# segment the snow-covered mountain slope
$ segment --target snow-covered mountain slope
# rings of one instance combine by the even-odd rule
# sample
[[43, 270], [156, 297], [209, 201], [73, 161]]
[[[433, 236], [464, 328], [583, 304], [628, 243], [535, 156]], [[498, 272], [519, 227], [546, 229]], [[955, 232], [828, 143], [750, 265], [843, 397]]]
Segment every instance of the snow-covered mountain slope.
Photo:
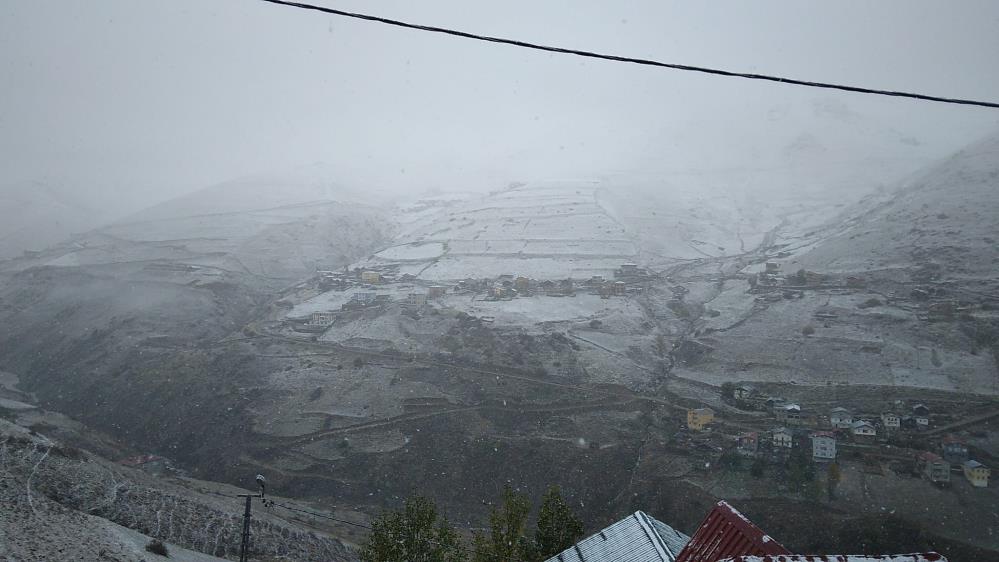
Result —
[[970, 146], [929, 170], [908, 186], [880, 200], [871, 199], [852, 209], [857, 215], [848, 218], [838, 231], [795, 259], [804, 267], [856, 272], [891, 269], [905, 269], [923, 279], [971, 281], [994, 278], [999, 262], [999, 154], [999, 133]]
[[994, 312], [999, 286], [996, 280], [999, 262], [999, 135], [993, 135], [940, 162], [899, 190], [871, 195], [848, 207], [836, 218], [803, 236], [785, 234], [770, 253], [789, 276], [802, 269], [823, 275], [825, 280], [803, 290], [776, 291], [771, 299], [749, 291], [744, 279], [726, 280], [722, 292], [704, 305], [722, 313], [707, 323], [699, 341], [712, 352], [678, 370], [682, 375], [716, 383], [733, 379], [804, 384], [865, 384], [920, 387], [990, 394], [996, 393], [996, 318]]
[[537, 182], [491, 193], [485, 196], [471, 195], [461, 199], [422, 200], [397, 209], [398, 234], [391, 244], [375, 254], [361, 265], [398, 263], [402, 273], [411, 273], [428, 280], [449, 280], [510, 274], [547, 279], [571, 277], [580, 278], [601, 274], [608, 275], [623, 262], [634, 260], [639, 249], [627, 231], [602, 204], [598, 195], [599, 182], [587, 180]]
[[246, 273], [273, 280], [297, 280], [320, 268], [348, 263], [384, 244], [387, 223], [376, 208], [355, 202], [373, 198], [337, 184], [304, 174], [292, 174], [287, 177], [260, 177], [223, 183], [152, 207], [106, 226], [90, 231], [34, 257], [6, 264], [6, 269], [21, 269], [37, 265], [68, 267], [137, 262], [170, 261], [196, 266]]
[[101, 224], [109, 218], [107, 214], [86, 205], [75, 196], [72, 190], [40, 182], [26, 182], [0, 186], [0, 260], [17, 256], [26, 250], [37, 251]]
[[213, 185], [150, 207], [118, 221], [123, 224], [161, 220], [251, 212], [334, 202], [368, 204], [378, 204], [386, 197], [376, 189], [359, 189], [336, 181], [337, 174], [325, 164], [318, 163], [289, 170], [240, 178]]

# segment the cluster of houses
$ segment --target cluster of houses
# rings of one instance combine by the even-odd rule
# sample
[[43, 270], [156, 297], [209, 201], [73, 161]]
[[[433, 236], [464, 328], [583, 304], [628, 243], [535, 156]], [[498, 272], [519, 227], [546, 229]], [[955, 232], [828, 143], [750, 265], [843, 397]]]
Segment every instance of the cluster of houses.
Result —
[[614, 296], [625, 296], [642, 293], [643, 289], [640, 282], [649, 280], [649, 273], [635, 264], [624, 264], [616, 270], [614, 279], [606, 279], [598, 274], [584, 280], [577, 280], [570, 278], [558, 280], [537, 280], [529, 277], [504, 274], [494, 279], [466, 279], [458, 282], [453, 289], [457, 293], [488, 293], [487, 298], [493, 300], [507, 300], [522, 296], [526, 297], [535, 296], [564, 297], [574, 296], [580, 291], [606, 298]]
[[[606, 298], [613, 296], [623, 296], [643, 292], [643, 282], [649, 281], [652, 276], [647, 270], [632, 263], [626, 263], [614, 271], [614, 279], [606, 279], [598, 274], [585, 280], [566, 279], [556, 280], [541, 280], [509, 274], [503, 274], [495, 278], [468, 278], [457, 282], [449, 289], [456, 294], [475, 294], [486, 293], [489, 299], [498, 300], [511, 299], [520, 296], [547, 296], [558, 297], [573, 296], [578, 292], [583, 291]], [[414, 282], [417, 278], [411, 274], [398, 275], [397, 265], [386, 265], [371, 268], [337, 271], [318, 271], [320, 290], [336, 290], [341, 291], [361, 287], [371, 287], [399, 282]], [[449, 288], [440, 284], [428, 287], [427, 299], [441, 298]]]
[[848, 288], [862, 288], [866, 286], [866, 282], [863, 278], [856, 276], [850, 276], [840, 279], [834, 279], [828, 275], [802, 269], [792, 274], [786, 274], [782, 273], [780, 262], [766, 262], [763, 270], [748, 278], [752, 292], [766, 293], [780, 288], [795, 289], [810, 289], [837, 286], [844, 286]]
[[[425, 286], [425, 291], [413, 291], [398, 301], [403, 308], [419, 309], [427, 306], [431, 301], [445, 297], [449, 292], [456, 294], [486, 294], [486, 300], [508, 300], [519, 297], [541, 296], [560, 297], [574, 296], [582, 291], [605, 298], [635, 294], [643, 292], [643, 286], [634, 286], [650, 278], [650, 272], [632, 263], [624, 263], [615, 272], [615, 279], [608, 280], [598, 275], [585, 280], [564, 279], [560, 280], [538, 280], [522, 276], [503, 274], [496, 278], [464, 279], [450, 286], [436, 284]], [[342, 271], [318, 271], [318, 289], [325, 291], [346, 291], [352, 289], [363, 289], [353, 293], [348, 301], [342, 304], [340, 311], [323, 311], [313, 312], [308, 319], [295, 325], [293, 329], [303, 332], [323, 332], [333, 325], [339, 313], [382, 307], [394, 301], [391, 294], [374, 292], [376, 287], [398, 283], [409, 283], [417, 287], [417, 278], [411, 274], [398, 275], [398, 267], [394, 265], [386, 265], [371, 268], [351, 270], [345, 267]]]
[[902, 414], [890, 409], [873, 416], [855, 417], [851, 411], [843, 407], [832, 408], [828, 413], [804, 410], [799, 404], [789, 402], [781, 397], [764, 394], [751, 385], [740, 385], [729, 388], [723, 387], [722, 399], [742, 409], [765, 411], [773, 415], [779, 424], [794, 427], [804, 427], [843, 430], [848, 430], [851, 435], [860, 439], [879, 436], [885, 439], [896, 431], [920, 431], [930, 428], [930, 415], [929, 408], [923, 404], [914, 404], [909, 413]]
[[957, 436], [948, 435], [941, 441], [939, 454], [929, 451], [922, 451], [917, 456], [917, 467], [923, 477], [936, 484], [946, 485], [950, 482], [952, 473], [956, 468], [973, 487], [987, 487], [991, 471], [989, 467], [971, 457], [967, 443]]
[[[783, 274], [779, 262], [767, 262], [762, 271], [749, 276], [750, 293], [758, 293], [757, 301], [762, 303], [801, 297], [804, 290], [844, 288], [849, 289], [864, 289], [868, 282], [860, 276], [847, 276], [843, 278], [835, 278], [828, 275], [802, 269], [792, 274]], [[921, 306], [915, 317], [923, 321], [936, 322], [951, 321], [960, 314], [975, 310], [976, 304], [970, 301], [952, 298], [944, 288], [928, 285], [912, 289], [908, 296]], [[897, 299], [893, 291], [886, 294], [886, 301], [890, 303]], [[829, 313], [818, 313], [815, 318], [827, 319], [836, 315]]]
[[[838, 406], [831, 409], [825, 414], [804, 411], [801, 405], [766, 396], [765, 403], [779, 425], [770, 430], [743, 432], [735, 437], [735, 451], [744, 456], [777, 460], [786, 459], [791, 451], [801, 448], [810, 449], [812, 461], [819, 463], [836, 461], [839, 444], [870, 446], [898, 432], [911, 431], [919, 432], [930, 427], [930, 409], [924, 404], [914, 404], [907, 415], [892, 411], [882, 412], [879, 416], [867, 417], [855, 416], [849, 409]], [[970, 457], [967, 444], [957, 436], [948, 435], [940, 442], [937, 451], [919, 451], [915, 456], [914, 469], [929, 482], [940, 485], [948, 484], [953, 471], [961, 472], [973, 487], [987, 487], [991, 469], [979, 461]], [[715, 412], [709, 408], [694, 408], [687, 411], [687, 428], [693, 432], [706, 431], [715, 420]], [[733, 399], [744, 400], [756, 397], [755, 391], [748, 386], [734, 388]]]

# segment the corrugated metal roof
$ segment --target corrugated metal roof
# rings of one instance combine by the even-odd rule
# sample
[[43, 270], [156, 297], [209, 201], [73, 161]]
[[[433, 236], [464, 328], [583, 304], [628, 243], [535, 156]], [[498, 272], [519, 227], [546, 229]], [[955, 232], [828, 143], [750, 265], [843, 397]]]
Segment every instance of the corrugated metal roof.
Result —
[[947, 558], [935, 552], [923, 553], [904, 554], [890, 555], [786, 555], [764, 556], [741, 556], [725, 559], [718, 562], [947, 562]]
[[746, 555], [768, 555], [791, 554], [785, 547], [767, 535], [726, 502], [720, 501], [709, 513], [691, 539], [677, 557], [677, 562], [715, 562], [723, 558]]
[[640, 510], [609, 526], [545, 562], [674, 562], [677, 555], [690, 538], [666, 524], [653, 518]]

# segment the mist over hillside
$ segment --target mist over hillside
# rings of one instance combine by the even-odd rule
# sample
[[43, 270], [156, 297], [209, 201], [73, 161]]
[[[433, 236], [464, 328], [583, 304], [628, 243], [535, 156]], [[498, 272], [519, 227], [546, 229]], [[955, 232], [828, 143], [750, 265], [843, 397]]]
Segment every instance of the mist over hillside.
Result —
[[996, 107], [999, 2], [890, 0], [871, 3], [528, 2], [470, 3], [457, 0], [299, 2], [102, 0], [98, 2], [12, 2], [0, 9], [0, 459], [0, 560], [48, 560], [410, 562], [559, 562], [578, 559], [718, 562], [762, 554], [850, 562], [999, 560], [999, 237], [999, 113]]

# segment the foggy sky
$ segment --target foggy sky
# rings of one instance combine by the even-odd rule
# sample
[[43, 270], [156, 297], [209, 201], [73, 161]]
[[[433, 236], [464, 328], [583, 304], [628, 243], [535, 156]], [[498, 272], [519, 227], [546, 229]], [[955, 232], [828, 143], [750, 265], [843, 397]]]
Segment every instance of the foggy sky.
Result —
[[[999, 111], [780, 86], [549, 54], [422, 33], [244, 0], [172, 0], [168, 2], [125, 0], [31, 0], [0, 3], [0, 185], [43, 178], [134, 207], [239, 176], [325, 161], [344, 180], [406, 188], [480, 186], [515, 179], [596, 174], [611, 171], [754, 165], [801, 132], [824, 134], [811, 105], [816, 100], [920, 141], [923, 151], [949, 152], [997, 127]], [[777, 2], [547, 1], [469, 2], [465, 0], [316, 1], [338, 8], [536, 42], [674, 62], [991, 101], [999, 99], [999, 3], [992, 0], [962, 1]], [[841, 130], [834, 142], [850, 142]]]

